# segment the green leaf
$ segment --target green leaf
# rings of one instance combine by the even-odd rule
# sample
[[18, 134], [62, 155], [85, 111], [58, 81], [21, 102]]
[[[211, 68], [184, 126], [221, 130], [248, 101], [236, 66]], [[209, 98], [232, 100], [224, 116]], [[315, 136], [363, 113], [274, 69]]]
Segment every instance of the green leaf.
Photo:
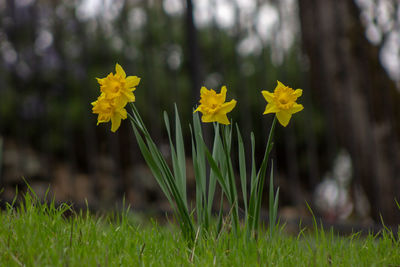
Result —
[[209, 163], [212, 170], [216, 175], [216, 177], [221, 186], [222, 189], [229, 199], [231, 195], [229, 191], [223, 176], [217, 164], [203, 141], [203, 146], [205, 151], [206, 157]]
[[132, 127], [133, 130], [140, 149], [143, 156], [146, 162], [153, 174], [161, 188], [163, 192], [166, 196], [168, 200], [172, 206], [174, 204], [171, 198], [170, 192], [168, 187], [163, 178], [160, 170], [160, 166], [158, 166], [153, 157], [153, 156], [148, 149], [143, 139], [137, 129], [134, 121], [131, 121]]
[[233, 223], [233, 226], [235, 233], [238, 233], [239, 222], [238, 213], [238, 199], [236, 186], [235, 179], [232, 162], [230, 154], [231, 143], [232, 131], [230, 126], [224, 126], [223, 131], [223, 152], [225, 157], [222, 166], [222, 170], [227, 174], [228, 178], [228, 186], [230, 193], [230, 198], [228, 198], [232, 210], [231, 214]]
[[273, 181], [273, 162], [271, 162], [270, 180], [269, 191], [269, 211], [270, 227], [271, 227], [273, 220], [273, 214], [274, 198]]
[[[214, 171], [211, 168], [210, 172], [209, 181], [208, 196], [207, 205], [208, 203], [208, 208], [207, 208], [209, 216], [211, 216], [212, 208], [212, 204], [213, 204], [216, 186], [217, 181], [217, 177]], [[212, 157], [218, 162], [221, 154], [220, 149], [221, 151], [221, 142], [219, 130], [219, 125], [215, 123], [214, 128], [214, 137], [212, 153]]]
[[174, 180], [176, 181], [176, 185], [186, 206], [187, 206], [186, 193], [186, 182], [185, 180], [186, 178], [184, 173], [182, 173], [182, 167], [185, 171], [185, 162], [183, 162], [184, 166], [181, 166], [181, 163], [178, 158], [172, 138], [170, 127], [169, 118], [167, 112], [164, 111], [164, 120], [166, 127], [169, 139], [171, 156], [174, 175]]
[[176, 150], [179, 169], [179, 171], [180, 175], [177, 177], [181, 178], [179, 183], [181, 187], [181, 191], [186, 200], [186, 161], [182, 131], [179, 115], [178, 110], [176, 104], [175, 105], [175, 121], [176, 125], [175, 130], [175, 134]]
[[[161, 187], [168, 189], [163, 192], [168, 192], [166, 195], [170, 202], [172, 207], [178, 208], [176, 213], [182, 232], [187, 239], [192, 242], [195, 237], [195, 232], [192, 220], [189, 213], [186, 201], [186, 198], [178, 188], [176, 179], [169, 168], [164, 158], [152, 139], [134, 105], [132, 105], [133, 116], [128, 115], [132, 123], [136, 138], [143, 155], [150, 163], [150, 167], [155, 170], [154, 174]], [[143, 139], [138, 130], [142, 132], [144, 139]], [[167, 129], [170, 123], [167, 119]], [[172, 199], [175, 201], [175, 205], [173, 204]]]
[[240, 178], [242, 190], [243, 198], [245, 209], [245, 217], [247, 220], [247, 182], [246, 175], [247, 177], [246, 168], [246, 162], [244, 148], [243, 142], [240, 131], [238, 125], [239, 124], [236, 124], [238, 143], [238, 148], [239, 166]]
[[[192, 154], [193, 164], [195, 172], [196, 188], [196, 199], [201, 199], [201, 203], [196, 203], [199, 218], [202, 218], [203, 226], [208, 231], [209, 221], [212, 216], [211, 211], [211, 206], [207, 197], [207, 188], [206, 163], [206, 159], [205, 152], [203, 146], [203, 139], [201, 126], [199, 117], [198, 113], [193, 113], [193, 134], [190, 126], [192, 137]], [[208, 185], [213, 187], [212, 182]], [[214, 186], [215, 188], [215, 181]], [[207, 207], [210, 206], [210, 208]]]
[[[257, 175], [257, 200], [255, 208], [255, 215], [254, 217], [255, 221], [255, 225], [259, 221], [261, 205], [263, 189], [264, 187], [265, 175], [267, 167], [270, 151], [271, 153], [272, 147], [272, 138], [274, 131], [277, 119], [275, 115], [271, 128], [270, 129], [270, 130], [267, 142], [267, 144], [263, 160], [260, 167], [259, 171]], [[256, 225], [255, 228], [253, 229], [256, 229]]]
[[255, 154], [255, 139], [254, 134], [255, 133], [251, 132], [251, 146], [252, 158], [251, 175], [251, 179], [250, 183], [251, 187], [251, 191], [253, 191], [254, 190], [257, 183], [256, 176], [256, 171]]
[[199, 118], [198, 113], [193, 113], [193, 121], [194, 131], [193, 135], [195, 139], [196, 143], [196, 153], [197, 151], [196, 164], [198, 165], [199, 171], [199, 180], [201, 181], [204, 198], [206, 197], [206, 163], [205, 154], [202, 142], [203, 142], [203, 138], [202, 133], [201, 126]]
[[202, 179], [200, 176], [199, 166], [197, 158], [197, 153], [195, 145], [195, 142], [193, 134], [192, 127], [189, 125], [191, 135], [192, 145], [192, 156], [194, 172], [196, 183], [196, 209], [198, 221], [198, 224], [201, 225], [207, 229], [208, 229], [208, 224], [205, 217], [205, 209], [203, 205], [205, 200], [203, 192]]
[[273, 162], [271, 162], [270, 180], [269, 191], [269, 222], [270, 233], [271, 237], [273, 235], [276, 224], [277, 215], [278, 203], [279, 191], [279, 187], [275, 196], [274, 195], [274, 187], [273, 178], [274, 180]]
[[276, 225], [278, 210], [279, 196], [279, 192], [280, 188], [278, 187], [275, 195], [274, 204], [273, 210], [274, 212], [274, 218], [273, 223], [274, 227]]

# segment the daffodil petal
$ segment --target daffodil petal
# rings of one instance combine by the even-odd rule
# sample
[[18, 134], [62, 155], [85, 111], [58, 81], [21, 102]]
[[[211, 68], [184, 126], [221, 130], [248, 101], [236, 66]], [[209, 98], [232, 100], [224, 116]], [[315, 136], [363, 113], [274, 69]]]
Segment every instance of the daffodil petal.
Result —
[[236, 105], [237, 101], [235, 100], [230, 100], [232, 101], [222, 104], [221, 109], [219, 111], [220, 114], [225, 114], [233, 110], [233, 109]]
[[229, 125], [230, 123], [230, 121], [228, 119], [226, 114], [219, 114], [215, 116], [215, 121], [219, 122], [220, 123], [225, 125]]
[[97, 82], [101, 85], [103, 84], [104, 79], [100, 78], [96, 78]]
[[297, 89], [294, 91], [294, 95], [297, 95], [295, 96], [300, 97], [302, 94], [302, 89]]
[[126, 86], [129, 88], [134, 87], [138, 85], [140, 81], [140, 78], [136, 76], [128, 76], [126, 79]]
[[111, 117], [111, 121], [112, 125], [111, 130], [112, 132], [116, 132], [117, 130], [120, 126], [121, 122], [121, 118], [118, 113], [116, 113]]
[[279, 112], [281, 110], [272, 102], [270, 103], [268, 103], [263, 114], [265, 115], [266, 114]]
[[303, 108], [303, 105], [295, 103], [292, 108], [291, 108], [287, 111], [292, 114], [296, 113], [302, 110], [303, 110], [304, 106]]
[[123, 93], [126, 97], [129, 103], [130, 102], [135, 102], [135, 95], [130, 91], [123, 91]]
[[214, 122], [215, 120], [214, 116], [211, 114], [203, 114], [202, 119], [201, 117], [202, 122], [206, 123], [209, 122]]
[[118, 110], [117, 111], [117, 112], [121, 118], [122, 119], [126, 119], [127, 117], [127, 112], [125, 108], [123, 108]]
[[220, 95], [222, 99], [221, 103], [222, 102], [225, 102], [226, 98], [226, 94], [227, 90], [226, 86], [222, 86], [221, 89]]
[[198, 111], [202, 112], [202, 106], [201, 105], [199, 106], [195, 109], [193, 113], [198, 112]]
[[98, 125], [101, 123], [105, 123], [109, 121], [111, 119], [109, 117], [103, 116], [99, 116], [97, 124]]
[[287, 87], [285, 85], [278, 80], [277, 81], [277, 87], [275, 88], [282, 87]]
[[270, 92], [264, 90], [264, 91], [261, 92], [267, 102], [269, 103], [274, 101], [274, 94]]
[[202, 96], [208, 92], [210, 91], [205, 87], [203, 87], [205, 86], [201, 87], [200, 94]]
[[115, 106], [115, 109], [123, 108], [128, 102], [128, 101], [127, 97], [118, 97], [120, 98], [116, 98], [114, 101], [113, 106]]
[[126, 74], [122, 67], [117, 63], [115, 67], [116, 73], [122, 77], [122, 78], [126, 78]]
[[292, 115], [289, 113], [285, 111], [281, 111], [276, 113], [277, 118], [281, 125], [285, 127], [287, 126], [290, 120]]

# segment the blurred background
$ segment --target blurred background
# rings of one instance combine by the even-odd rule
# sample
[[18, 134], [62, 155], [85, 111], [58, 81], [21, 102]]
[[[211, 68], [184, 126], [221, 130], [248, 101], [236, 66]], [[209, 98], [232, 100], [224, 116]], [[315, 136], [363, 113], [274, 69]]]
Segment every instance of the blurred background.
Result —
[[[303, 96], [298, 100], [306, 109], [293, 117], [288, 127], [277, 127], [273, 155], [276, 173], [275, 180], [280, 189], [280, 216], [288, 220], [309, 216], [306, 200], [316, 214], [329, 223], [350, 222], [368, 226], [383, 220], [389, 225], [400, 224], [400, 211], [394, 200], [400, 201], [400, 2], [396, 0], [171, 0], [67, 0], [61, 1], [39, 0], [1, 0], [0, 5], [0, 185], [2, 202], [12, 200], [17, 189], [26, 190], [25, 178], [39, 196], [44, 196], [47, 190], [58, 201], [71, 201], [78, 207], [86, 202], [95, 210], [111, 209], [123, 199], [135, 210], [146, 212], [164, 212], [171, 209], [142, 158], [128, 121], [124, 121], [116, 134], [110, 132], [110, 124], [96, 125], [97, 118], [91, 111], [91, 103], [100, 93], [95, 77], [101, 78], [114, 71], [116, 61], [122, 65], [128, 75], [137, 75], [143, 79], [135, 92], [137, 106], [157, 143], [168, 159], [168, 143], [162, 115], [164, 109], [172, 116], [174, 103], [178, 105], [187, 141], [187, 156], [191, 155], [189, 125], [193, 108], [198, 102], [201, 85], [219, 90], [223, 84], [228, 86], [227, 99], [238, 99], [238, 106], [229, 115], [240, 125], [247, 149], [250, 145], [250, 132], [254, 131], [256, 138], [257, 162], [261, 161], [272, 116], [262, 116], [266, 103], [259, 91], [275, 89], [277, 78], [290, 87], [303, 89]], [[194, 199], [194, 180], [188, 156], [189, 199]], [[205, 131], [212, 135], [210, 125], [204, 125]]]

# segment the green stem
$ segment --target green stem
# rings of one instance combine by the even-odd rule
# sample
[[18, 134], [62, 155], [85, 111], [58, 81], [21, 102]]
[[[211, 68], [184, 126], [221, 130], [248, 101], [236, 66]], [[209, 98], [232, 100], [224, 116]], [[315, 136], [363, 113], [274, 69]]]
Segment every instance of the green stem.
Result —
[[232, 217], [234, 230], [236, 234], [239, 232], [239, 228], [238, 207], [238, 200], [236, 187], [232, 164], [230, 156], [230, 149], [229, 151], [230, 144], [227, 143], [227, 137], [226, 135], [228, 132], [226, 128], [224, 128], [228, 126], [223, 126], [222, 129], [223, 144], [223, 148], [225, 156], [227, 172], [228, 176], [228, 187], [230, 192], [230, 196], [231, 196], [229, 200], [231, 206], [232, 212]]
[[271, 152], [273, 144], [272, 142], [272, 138], [274, 131], [277, 119], [275, 115], [269, 134], [267, 142], [267, 144], [264, 156], [259, 172], [257, 176], [258, 183], [257, 188], [257, 201], [255, 210], [254, 223], [254, 228], [252, 229], [257, 229], [258, 231], [259, 223], [260, 213], [262, 198], [262, 194], [264, 186], [265, 179], [265, 175], [267, 167], [270, 152]]

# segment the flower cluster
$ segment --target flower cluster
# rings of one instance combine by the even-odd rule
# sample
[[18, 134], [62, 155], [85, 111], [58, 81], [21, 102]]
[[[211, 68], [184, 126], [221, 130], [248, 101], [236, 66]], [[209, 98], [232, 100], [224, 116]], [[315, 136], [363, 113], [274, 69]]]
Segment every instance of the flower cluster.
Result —
[[100, 89], [101, 93], [97, 100], [91, 103], [93, 106], [92, 111], [94, 114], [98, 114], [98, 119], [97, 124], [111, 121], [112, 124], [111, 131], [114, 132], [119, 128], [122, 119], [127, 119], [127, 112], [125, 107], [128, 102], [135, 102], [135, 96], [133, 93], [140, 81], [140, 78], [136, 76], [126, 76], [126, 74], [122, 67], [117, 63], [115, 67], [116, 74], [111, 73], [106, 77], [101, 79], [97, 77], [97, 80], [100, 85]]
[[[286, 86], [279, 81], [277, 81], [278, 84], [273, 93], [266, 91], [262, 91], [262, 94], [268, 103], [265, 110], [264, 114], [275, 113], [280, 124], [285, 127], [287, 126], [291, 118], [292, 114], [299, 112], [303, 109], [302, 105], [296, 103], [298, 97], [302, 96], [302, 90], [300, 89], [293, 90], [292, 88]], [[203, 114], [202, 118], [202, 122], [218, 122], [222, 124], [230, 124], [226, 114], [234, 108], [236, 104], [236, 99], [225, 103], [227, 89], [224, 85], [218, 95], [213, 89], [208, 90], [205, 86], [201, 88], [201, 95], [200, 104], [195, 112], [199, 111]]]
[[[97, 78], [100, 88], [101, 93], [97, 100], [91, 103], [93, 105], [92, 112], [98, 115], [98, 119], [97, 124], [111, 121], [112, 124], [111, 131], [114, 132], [120, 127], [121, 120], [127, 118], [126, 104], [130, 102], [135, 102], [135, 96], [133, 93], [140, 81], [140, 78], [136, 76], [128, 76], [120, 65], [116, 64], [115, 68], [116, 74], [111, 73], [106, 77], [101, 79]], [[277, 85], [273, 93], [266, 91], [262, 91], [262, 94], [268, 103], [263, 114], [275, 113], [280, 124], [286, 128], [293, 114], [302, 110], [304, 106], [296, 103], [298, 97], [302, 96], [302, 90], [298, 89], [294, 90], [277, 81]], [[201, 120], [205, 123], [210, 122], [216, 122], [227, 125], [231, 123], [226, 115], [236, 106], [237, 101], [235, 99], [225, 103], [227, 90], [226, 86], [222, 86], [220, 93], [216, 93], [213, 89], [208, 90], [206, 87], [202, 87], [200, 93], [200, 104], [194, 112], [201, 112], [202, 116]]]

